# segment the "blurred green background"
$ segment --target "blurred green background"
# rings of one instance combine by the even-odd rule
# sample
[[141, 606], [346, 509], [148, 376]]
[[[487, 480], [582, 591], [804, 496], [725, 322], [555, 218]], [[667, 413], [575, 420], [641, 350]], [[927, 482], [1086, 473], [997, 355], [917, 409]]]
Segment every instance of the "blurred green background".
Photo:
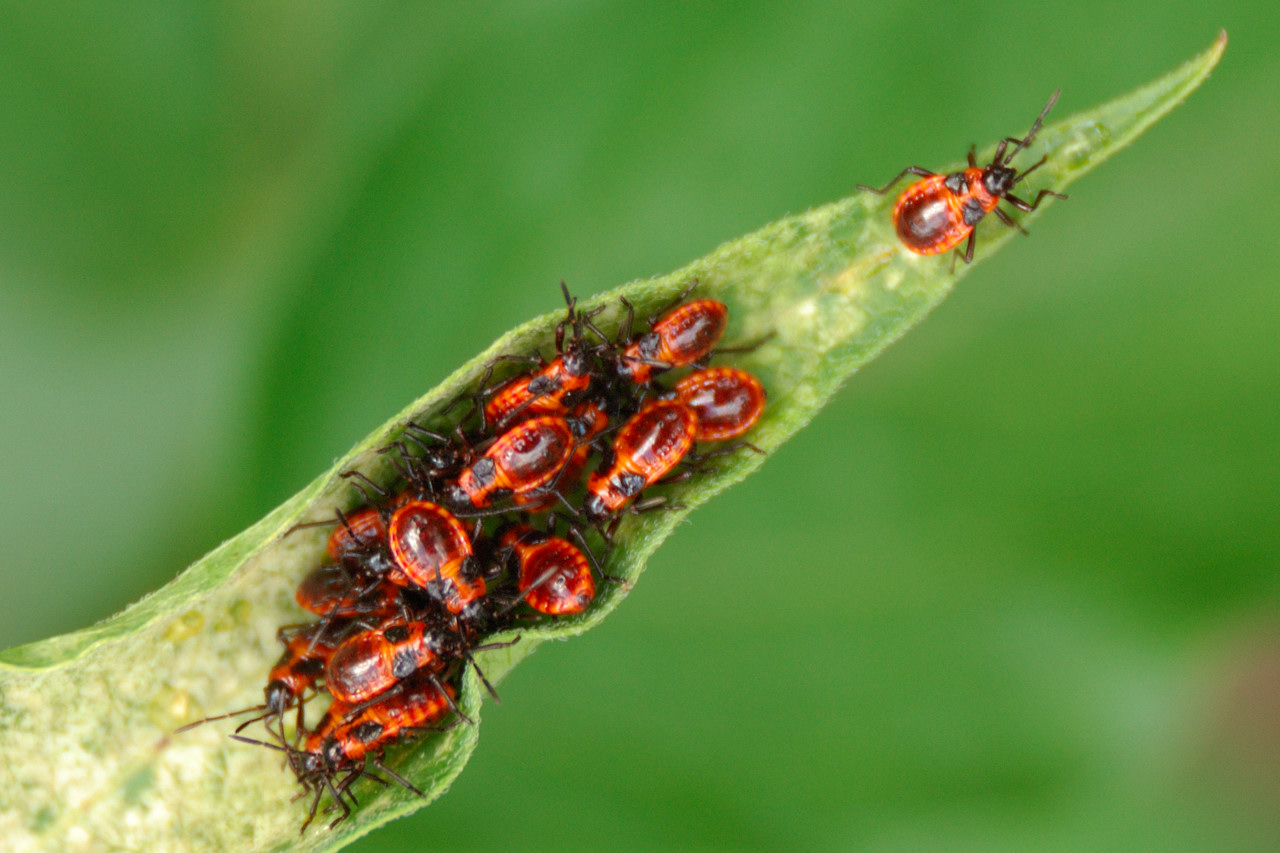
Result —
[[1280, 847], [1280, 293], [1276, 287], [1280, 117], [1280, 10], [1271, 2], [1084, 3], [1043, 12], [993, 3], [560, 3], [166, 2], [5, 6], [0, 13], [0, 441], [6, 538], [0, 647], [68, 631], [119, 610], [292, 494], [350, 445], [517, 321], [557, 307], [560, 277], [583, 295], [673, 268], [771, 220], [885, 180], [910, 163], [940, 169], [979, 143], [1024, 130], [1053, 88], [1063, 87], [1060, 117], [1118, 95], [1205, 49], [1222, 26], [1232, 37], [1221, 68], [1189, 102], [1036, 222], [1033, 233], [985, 263], [929, 320], [856, 378], [829, 410], [747, 482], [706, 507], [661, 550], [625, 607], [589, 637], [544, 649], [503, 684], [503, 705], [487, 707], [480, 748], [450, 795], [358, 844], [354, 850], [733, 850], [1217, 850]]

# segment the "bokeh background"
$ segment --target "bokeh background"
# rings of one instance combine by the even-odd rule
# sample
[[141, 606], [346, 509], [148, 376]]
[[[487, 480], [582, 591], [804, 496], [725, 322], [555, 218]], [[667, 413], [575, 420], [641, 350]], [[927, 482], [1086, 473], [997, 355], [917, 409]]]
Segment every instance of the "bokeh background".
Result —
[[773, 219], [883, 181], [909, 163], [941, 168], [978, 143], [1023, 130], [1055, 87], [1061, 116], [1120, 94], [1202, 51], [1223, 26], [1233, 39], [1220, 69], [1189, 101], [983, 266], [925, 323], [855, 378], [832, 406], [752, 478], [697, 513], [660, 551], [626, 605], [590, 636], [541, 650], [506, 681], [469, 768], [441, 802], [360, 842], [358, 850], [890, 850], [1273, 849], [1280, 844], [1280, 291], [1276, 286], [1280, 134], [1280, 6], [1254, 2], [1080, 3], [1046, 12], [986, 2], [592, 3], [163, 2], [128, 4], [7, 4], [0, 13], [0, 511], [5, 520], [0, 647], [71, 630], [119, 610], [292, 494], [354, 442], [514, 323], [557, 306], [560, 277], [584, 294], [671, 269]]

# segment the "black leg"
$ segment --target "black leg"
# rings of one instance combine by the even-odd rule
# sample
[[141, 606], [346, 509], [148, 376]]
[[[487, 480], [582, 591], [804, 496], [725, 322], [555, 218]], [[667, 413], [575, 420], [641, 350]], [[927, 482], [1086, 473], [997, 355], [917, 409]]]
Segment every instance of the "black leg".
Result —
[[575, 525], [571, 525], [567, 527], [567, 534], [572, 537], [586, 557], [596, 574], [602, 581], [609, 580], [626, 584], [625, 578], [605, 574], [600, 561], [589, 546], [583, 533]]
[[885, 186], [879, 189], [866, 185], [856, 185], [857, 189], [868, 191], [879, 195], [883, 195], [904, 177], [909, 174], [924, 178], [934, 177], [936, 173], [934, 173], [917, 166], [910, 166], [903, 170]]
[[703, 461], [709, 459], [729, 455], [743, 449], [747, 449], [760, 455], [766, 455], [765, 451], [750, 442], [736, 441], [713, 450], [686, 457], [686, 461], [691, 462], [695, 467]]
[[462, 721], [469, 725], [473, 725], [474, 721], [460, 711], [453, 698], [445, 688], [435, 674], [428, 674], [427, 677], [430, 682], [441, 694], [445, 699], [448, 706]]
[[366, 768], [361, 771], [360, 778], [366, 778], [371, 780], [384, 787], [389, 787], [389, 783], [378, 775], [370, 771]]
[[336, 523], [332, 520], [325, 520], [323, 521], [318, 521], [298, 523], [290, 527], [281, 537], [286, 538], [298, 530], [322, 527], [331, 527]]
[[620, 301], [625, 308], [625, 318], [619, 329], [619, 333], [614, 345], [617, 346], [624, 346], [631, 341], [634, 320], [635, 308], [625, 297], [619, 297]]
[[[351, 808], [342, 798], [341, 794], [335, 789], [329, 776], [325, 775], [325, 783], [335, 800], [335, 804], [343, 810], [343, 814], [329, 824], [330, 831], [347, 818], [351, 812]], [[346, 791], [347, 796], [354, 798], [349, 791]]]
[[608, 337], [592, 322], [592, 318], [603, 310], [607, 306], [600, 306], [588, 314], [580, 316], [580, 320], [585, 328], [597, 336], [604, 348], [609, 348], [613, 346]]
[[[545, 571], [535, 579], [533, 583], [518, 595], [509, 605], [499, 612], [499, 615], [505, 615], [516, 608], [520, 603], [524, 601], [536, 590], [551, 579], [559, 571], [559, 567], [554, 567]], [[479, 650], [480, 646], [475, 649]]]
[[622, 513], [636, 515], [654, 511], [680, 511], [688, 508], [681, 504], [672, 503], [664, 496], [658, 496], [633, 503], [619, 512]]
[[463, 652], [463, 656], [475, 671], [479, 679], [486, 690], [496, 703], [500, 704], [501, 700], [495, 689], [476, 662], [470, 651], [464, 648]]
[[[412, 433], [413, 435], [431, 439], [439, 443], [446, 443], [450, 440], [446, 435], [422, 426], [414, 422], [409, 422], [405, 424], [404, 430], [406, 434]], [[419, 445], [425, 447], [426, 445]]]
[[682, 292], [658, 312], [648, 317], [649, 325], [652, 327], [662, 316], [682, 303], [685, 299], [699, 283], [698, 279], [694, 277]]
[[340, 472], [339, 476], [344, 479], [358, 491], [367, 503], [373, 503], [377, 502], [370, 494], [366, 487], [381, 499], [389, 498], [389, 494], [361, 472], [353, 470]]
[[1021, 233], [1025, 236], [1027, 233], [1021, 225], [1013, 220], [998, 207], [992, 210], [997, 218], [1008, 227], [1016, 228]]
[[678, 473], [669, 474], [655, 482], [654, 485], [663, 486], [685, 482], [698, 474], [714, 474], [719, 470], [710, 466], [700, 465], [696, 463], [691, 463], [693, 467], [691, 467]]
[[319, 802], [323, 792], [323, 788], [317, 786], [313, 800], [307, 816], [300, 830], [300, 835], [304, 834], [307, 828], [314, 819], [318, 808]]
[[426, 796], [419, 789], [402, 776], [389, 768], [379, 759], [373, 761], [374, 765], [408, 790], [421, 797]]
[[957, 259], [961, 259], [967, 264], [971, 263], [974, 251], [976, 239], [976, 230], [970, 232], [963, 255], [959, 249], [954, 252], [950, 271], [954, 275]]
[[1041, 159], [1025, 170], [1019, 173], [1014, 183], [1020, 183], [1029, 175], [1042, 166], [1047, 162], [1047, 155], [1041, 157]]
[[[173, 734], [179, 734], [198, 727], [209, 722], [215, 721], [232, 717], [241, 714], [265, 709], [266, 705], [261, 705], [202, 719], [185, 725], [175, 730]], [[246, 726], [264, 717], [260, 716], [249, 720], [235, 730], [237, 733]]]
[[1029, 212], [1037, 209], [1041, 202], [1046, 196], [1064, 200], [1068, 199], [1068, 196], [1046, 189], [1039, 192], [1033, 201], [1029, 203], [1017, 197], [1006, 194], [1003, 199], [1019, 210]]

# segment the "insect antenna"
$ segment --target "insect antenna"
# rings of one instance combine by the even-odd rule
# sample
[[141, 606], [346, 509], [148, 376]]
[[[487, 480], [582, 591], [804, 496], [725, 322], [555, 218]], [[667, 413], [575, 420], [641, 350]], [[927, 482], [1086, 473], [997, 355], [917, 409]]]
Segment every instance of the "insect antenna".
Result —
[[1006, 154], [1001, 161], [1003, 165], [1008, 165], [1017, 153], [1031, 143], [1041, 127], [1044, 119], [1057, 101], [1061, 91], [1059, 88], [1051, 96], [1048, 102], [1033, 124], [1027, 135], [1017, 142], [1013, 149]]
[[[207, 723], [241, 715], [242, 714], [265, 710], [267, 706], [263, 704], [220, 715], [208, 717], [185, 725], [175, 730], [173, 734], [179, 734], [198, 727]], [[245, 726], [270, 715], [270, 711], [267, 713], [249, 720], [243, 725]]]

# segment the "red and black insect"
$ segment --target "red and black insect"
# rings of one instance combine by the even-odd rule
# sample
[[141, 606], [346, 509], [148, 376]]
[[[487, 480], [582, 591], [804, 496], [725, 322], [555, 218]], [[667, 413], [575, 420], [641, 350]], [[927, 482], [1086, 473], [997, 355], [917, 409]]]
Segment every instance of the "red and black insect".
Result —
[[355, 623], [320, 621], [295, 632], [280, 631], [279, 637], [286, 649], [269, 674], [265, 694], [267, 716], [279, 718], [280, 736], [283, 742], [283, 713], [297, 703], [297, 731], [304, 732], [304, 693], [313, 687], [324, 673], [328, 662], [341, 643], [352, 633]]
[[355, 706], [400, 689], [402, 681], [417, 672], [429, 679], [436, 678], [452, 661], [464, 661], [475, 669], [482, 683], [496, 700], [497, 694], [474, 660], [473, 653], [510, 646], [519, 640], [470, 647], [460, 632], [435, 623], [397, 620], [389, 624], [350, 636], [331, 653], [324, 671], [325, 687], [339, 703]]
[[339, 517], [339, 523], [331, 534], [327, 543], [327, 552], [332, 560], [341, 563], [344, 559], [362, 554], [372, 548], [377, 548], [385, 542], [386, 528], [381, 511], [374, 506], [363, 506]]
[[414, 500], [406, 503], [394, 512], [388, 527], [389, 544], [395, 567], [387, 577], [391, 582], [403, 586], [415, 586], [424, 590], [453, 614], [462, 614], [486, 594], [485, 580], [475, 572], [472, 540], [466, 529], [454, 515], [439, 505], [424, 500]]
[[[585, 317], [576, 311], [576, 298], [571, 297], [562, 281], [561, 285], [568, 307], [568, 317], [555, 328], [555, 348], [558, 355], [548, 363], [542, 364], [533, 372], [516, 377], [494, 390], [483, 408], [485, 423], [501, 428], [520, 419], [552, 414], [562, 415], [569, 411], [571, 398], [584, 394], [590, 386], [593, 377], [599, 370], [595, 353], [599, 348], [588, 344], [582, 324], [590, 322], [590, 314]], [[565, 344], [566, 325], [572, 326], [573, 334], [569, 342]]]
[[[549, 363], [540, 356], [506, 355], [500, 356], [490, 363], [479, 385], [484, 389], [497, 364], [511, 361], [535, 364], [535, 369], [510, 379], [493, 389], [482, 390], [474, 399], [489, 398], [480, 409], [482, 415], [480, 433], [486, 433], [493, 429], [501, 430], [520, 420], [545, 415], [564, 415], [569, 411], [575, 399], [581, 399], [590, 387], [593, 377], [602, 374], [598, 354], [609, 347], [604, 337], [591, 323], [592, 317], [604, 309], [604, 305], [584, 314], [577, 311], [577, 298], [571, 296], [563, 280], [560, 285], [567, 307], [567, 315], [555, 328], [555, 357]], [[588, 328], [601, 339], [593, 345], [586, 334]], [[565, 334], [572, 331], [567, 343]]]
[[455, 689], [451, 684], [442, 684], [425, 673], [405, 679], [404, 690], [358, 709], [349, 710], [341, 715], [339, 723], [329, 732], [319, 732], [308, 738], [308, 749], [317, 746], [331, 753], [336, 745], [342, 754], [342, 762], [351, 763], [358, 761], [366, 755], [387, 745], [409, 730], [422, 728], [441, 719], [447, 711], [454, 707]]
[[522, 598], [537, 612], [557, 616], [580, 613], [589, 605], [595, 596], [595, 583], [588, 558], [580, 549], [565, 539], [543, 535], [527, 525], [517, 525], [507, 530], [500, 539], [501, 546], [510, 550], [518, 570], [517, 586]]
[[333, 618], [350, 618], [367, 621], [391, 615], [397, 611], [397, 588], [387, 576], [355, 577], [345, 564], [326, 564], [316, 568], [305, 577], [295, 591], [295, 599], [302, 608], [318, 615]]
[[587, 401], [577, 405], [569, 422], [574, 434], [576, 446], [560, 473], [548, 484], [538, 489], [514, 495], [511, 501], [524, 512], [537, 512], [549, 509], [558, 501], [559, 495], [572, 490], [578, 483], [593, 450], [591, 440], [608, 428], [610, 418], [603, 408], [594, 401]]
[[515, 378], [497, 390], [484, 407], [486, 422], [501, 427], [511, 423], [522, 417], [536, 417], [542, 415], [563, 415], [569, 410], [564, 399], [573, 393], [585, 391], [591, 380], [586, 355], [561, 355], [534, 373]]
[[398, 588], [387, 575], [358, 578], [352, 575], [344, 565], [324, 565], [310, 571], [294, 593], [294, 598], [303, 610], [334, 619], [353, 619], [364, 622], [377, 621], [399, 611]]
[[[633, 307], [624, 299], [628, 311], [620, 337], [622, 350], [616, 357], [616, 369], [619, 375], [639, 385], [649, 384], [655, 372], [691, 364], [707, 357], [719, 341], [727, 327], [728, 309], [723, 303], [710, 299], [703, 299], [681, 304], [651, 322], [651, 330], [631, 341], [631, 327], [634, 317]], [[697, 284], [696, 280], [685, 293]]]
[[1045, 196], [1064, 199], [1068, 196], [1046, 189], [1040, 190], [1033, 201], [1027, 202], [1011, 194], [1015, 186], [1047, 161], [1047, 155], [1021, 173], [1009, 165], [1014, 157], [1033, 140], [1060, 93], [1056, 90], [1024, 138], [1006, 138], [999, 143], [989, 164], [979, 168], [972, 148], [968, 155], [969, 168], [943, 176], [916, 166], [906, 168], [880, 190], [861, 184], [859, 188], [883, 195], [907, 174], [925, 178], [906, 189], [898, 198], [893, 211], [893, 219], [898, 236], [908, 249], [918, 254], [933, 255], [947, 251], [969, 238], [962, 257], [967, 264], [972, 261], [976, 237], [975, 227], [987, 213], [993, 213], [1007, 226], [1026, 232], [997, 206], [1003, 200], [1024, 213], [1035, 210]]
[[356, 634], [343, 642], [332, 654], [324, 671], [325, 685], [336, 701], [356, 705], [382, 693], [417, 671], [438, 674], [449, 661], [460, 656], [458, 633], [421, 621], [398, 622]]
[[655, 400], [646, 404], [622, 426], [612, 444], [612, 462], [603, 465], [589, 477], [583, 508], [588, 517], [597, 520], [619, 511], [646, 488], [664, 476], [683, 460], [693, 445], [697, 427], [697, 415], [687, 404], [678, 400]]
[[[334, 602], [342, 600], [349, 602], [372, 590], [378, 582], [384, 580], [391, 568], [391, 556], [387, 546], [386, 522], [395, 509], [414, 496], [408, 491], [393, 496], [359, 472], [347, 471], [340, 475], [351, 482], [366, 499], [366, 504], [346, 512], [336, 511], [334, 520], [298, 523], [285, 532], [286, 537], [299, 529], [334, 526], [325, 546], [333, 565], [319, 567], [301, 583], [297, 593], [299, 604], [310, 611], [326, 615]], [[376, 502], [370, 499], [370, 488], [377, 496]]]
[[449, 501], [456, 507], [480, 509], [489, 506], [493, 500], [533, 492], [553, 482], [571, 456], [576, 446], [574, 430], [565, 418], [558, 416], [542, 416], [516, 425], [493, 442], [478, 460], [462, 472], [446, 493]]
[[728, 440], [742, 435], [754, 425], [763, 411], [766, 397], [763, 387], [755, 377], [744, 371], [732, 368], [707, 368], [690, 374], [675, 384], [674, 394], [697, 414], [696, 441], [704, 442]]
[[354, 635], [335, 650], [324, 673], [324, 684], [336, 701], [356, 705], [384, 692], [417, 671], [440, 672], [448, 661], [458, 654], [458, 634], [421, 621], [399, 622]]
[[[361, 707], [354, 707], [335, 701], [315, 730], [307, 735], [302, 751], [286, 746], [285, 751], [300, 782], [316, 791], [315, 797], [303, 831], [314, 817], [322, 794], [327, 789], [343, 813], [331, 824], [331, 828], [348, 816], [351, 810], [346, 802], [351, 784], [362, 775], [378, 776], [366, 769], [366, 761], [407, 789], [422, 796], [418, 788], [383, 763], [385, 749], [400, 738], [435, 727], [454, 706], [455, 689], [449, 684], [440, 684], [436, 678], [418, 675], [405, 679], [401, 691]], [[238, 737], [242, 741], [269, 746], [260, 742]], [[345, 777], [335, 785], [334, 778], [345, 773]]]

